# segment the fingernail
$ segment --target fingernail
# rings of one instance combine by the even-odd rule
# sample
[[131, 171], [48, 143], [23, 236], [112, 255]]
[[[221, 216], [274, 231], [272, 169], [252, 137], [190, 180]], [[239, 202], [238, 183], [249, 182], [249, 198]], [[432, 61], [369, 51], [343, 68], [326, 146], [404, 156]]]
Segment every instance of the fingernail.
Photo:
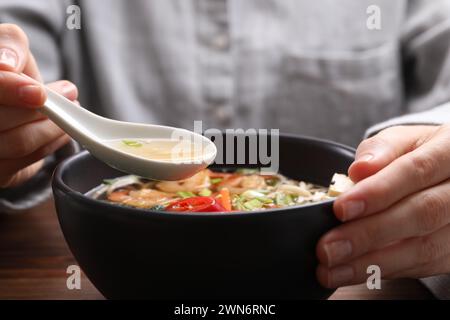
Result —
[[13, 50], [6, 48], [1, 48], [0, 51], [0, 64], [7, 65], [13, 69], [17, 67], [18, 60], [18, 56], [17, 55]]
[[64, 83], [61, 90], [63, 95], [69, 94], [70, 93], [74, 90], [74, 85], [71, 83]]
[[18, 88], [18, 96], [20, 100], [27, 104], [36, 105], [38, 105], [42, 100], [42, 90], [41, 86], [37, 85], [26, 85]]
[[374, 155], [372, 154], [364, 154], [357, 158], [357, 161], [360, 162], [367, 162], [371, 161], [374, 157]]
[[344, 202], [342, 205], [343, 213], [343, 217], [344, 221], [346, 221], [354, 219], [360, 216], [364, 213], [365, 208], [365, 204], [363, 201], [357, 200], [351, 200]]
[[348, 240], [339, 240], [326, 244], [324, 247], [327, 257], [328, 266], [333, 266], [338, 264], [342, 262], [346, 259], [350, 257], [352, 253], [352, 245], [350, 241]]
[[349, 284], [349, 283], [354, 277], [354, 271], [352, 267], [351, 266], [343, 265], [345, 266], [340, 266], [333, 269], [329, 272], [329, 276], [328, 283], [329, 287], [337, 287]]

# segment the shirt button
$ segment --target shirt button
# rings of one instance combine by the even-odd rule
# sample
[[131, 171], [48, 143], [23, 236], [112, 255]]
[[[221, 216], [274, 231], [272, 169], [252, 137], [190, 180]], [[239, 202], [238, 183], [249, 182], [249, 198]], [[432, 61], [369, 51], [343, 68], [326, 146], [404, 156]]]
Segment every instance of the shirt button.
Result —
[[218, 50], [222, 50], [221, 51], [229, 49], [230, 45], [230, 39], [229, 35], [225, 33], [221, 33], [213, 38], [211, 42], [212, 47]]
[[230, 123], [231, 123], [231, 115], [226, 105], [219, 105], [221, 106], [216, 106], [214, 112], [215, 117], [222, 125], [226, 125]]

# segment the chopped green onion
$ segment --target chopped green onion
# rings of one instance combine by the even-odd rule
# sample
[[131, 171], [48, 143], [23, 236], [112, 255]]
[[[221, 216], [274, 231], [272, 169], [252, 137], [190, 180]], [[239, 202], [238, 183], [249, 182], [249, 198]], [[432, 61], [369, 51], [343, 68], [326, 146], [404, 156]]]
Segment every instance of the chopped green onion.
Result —
[[247, 190], [241, 194], [241, 196], [247, 199], [251, 199], [260, 197], [264, 197], [264, 194], [254, 190]]
[[260, 208], [263, 206], [263, 203], [257, 199], [253, 199], [248, 201], [243, 204], [246, 209], [252, 210]]
[[294, 200], [290, 194], [287, 194], [279, 193], [276, 195], [275, 202], [278, 205], [284, 206], [289, 205], [294, 203]]
[[165, 206], [161, 205], [156, 205], [154, 206], [149, 208], [149, 210], [158, 211], [163, 211], [165, 208]]
[[275, 203], [278, 205], [284, 205], [284, 195], [280, 193], [277, 193], [275, 199]]
[[141, 147], [142, 145], [143, 144], [138, 141], [130, 140], [122, 140], [122, 143], [128, 146], [133, 147]]
[[239, 168], [241, 169], [237, 169], [236, 172], [237, 173], [246, 175], [257, 174], [259, 173], [259, 169], [247, 168]]
[[247, 210], [241, 201], [237, 201], [233, 203], [233, 207], [236, 207], [237, 210]]
[[272, 199], [268, 197], [257, 197], [259, 198], [255, 198], [265, 204], [272, 203], [273, 203], [273, 199]]
[[210, 181], [212, 184], [216, 184], [221, 182], [223, 179], [221, 178], [214, 178], [210, 179]]
[[195, 194], [191, 192], [190, 192], [181, 191], [177, 192], [177, 195], [184, 199], [192, 197], [195, 197]]
[[103, 182], [103, 184], [109, 185], [113, 184], [116, 180], [117, 179], [104, 179]]
[[204, 188], [206, 189], [201, 190], [198, 194], [201, 196], [209, 196], [213, 193], [212, 192], [210, 189]]
[[287, 194], [285, 198], [285, 201], [286, 205], [293, 204], [294, 202], [293, 198], [292, 198], [291, 194]]
[[241, 194], [241, 197], [246, 200], [252, 199], [256, 199], [265, 204], [268, 203], [272, 203], [273, 201], [272, 199], [266, 196], [262, 193], [258, 191], [254, 190], [248, 190]]
[[268, 178], [270, 179], [266, 179], [266, 184], [269, 186], [276, 186], [278, 184], [279, 180], [278, 178]]

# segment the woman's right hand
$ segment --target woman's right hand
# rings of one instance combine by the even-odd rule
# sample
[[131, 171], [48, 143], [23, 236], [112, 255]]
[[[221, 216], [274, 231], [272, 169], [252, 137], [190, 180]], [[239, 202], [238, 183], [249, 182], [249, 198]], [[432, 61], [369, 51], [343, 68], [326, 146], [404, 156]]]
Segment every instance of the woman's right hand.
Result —
[[[37, 109], [45, 103], [46, 95], [37, 64], [30, 51], [27, 36], [18, 26], [10, 24], [0, 24], [0, 188], [17, 186], [29, 179], [42, 167], [43, 159], [69, 142], [70, 138], [58, 127], [41, 113]], [[67, 81], [58, 81], [47, 85], [73, 102], [77, 99], [78, 93], [75, 85]], [[23, 77], [21, 73], [25, 74], [32, 78]]]

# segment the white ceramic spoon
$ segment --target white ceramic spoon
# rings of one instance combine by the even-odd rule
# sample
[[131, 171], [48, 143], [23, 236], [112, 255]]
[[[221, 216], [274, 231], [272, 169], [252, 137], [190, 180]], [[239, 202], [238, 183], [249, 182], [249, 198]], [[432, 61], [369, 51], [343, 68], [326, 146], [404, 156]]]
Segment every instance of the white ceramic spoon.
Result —
[[[156, 180], [177, 180], [186, 178], [206, 167], [213, 162], [217, 152], [215, 145], [208, 139], [203, 136], [187, 130], [165, 126], [130, 123], [108, 119], [97, 115], [74, 103], [50, 89], [46, 88], [48, 96], [44, 106], [40, 110], [62, 129], [92, 153], [95, 157], [113, 167], [125, 172]], [[200, 143], [204, 151], [193, 161], [164, 161], [154, 160], [126, 153], [107, 144], [107, 141], [122, 139], [173, 139], [183, 137], [196, 144]]]

